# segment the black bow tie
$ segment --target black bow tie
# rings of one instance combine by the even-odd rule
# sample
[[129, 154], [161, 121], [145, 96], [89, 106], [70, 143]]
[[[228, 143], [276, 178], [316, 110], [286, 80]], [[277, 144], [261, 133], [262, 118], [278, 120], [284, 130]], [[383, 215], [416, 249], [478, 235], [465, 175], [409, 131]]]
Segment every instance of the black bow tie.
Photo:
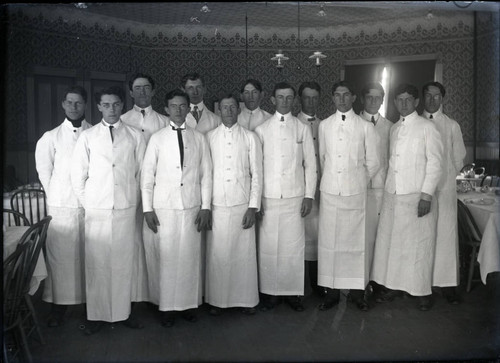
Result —
[[314, 121], [317, 119], [315, 117], [311, 117], [306, 120], [308, 121]]
[[180, 127], [177, 127], [171, 126], [172, 130], [177, 131], [178, 130], [182, 130], [180, 131], [185, 130], [185, 126], [184, 128]]

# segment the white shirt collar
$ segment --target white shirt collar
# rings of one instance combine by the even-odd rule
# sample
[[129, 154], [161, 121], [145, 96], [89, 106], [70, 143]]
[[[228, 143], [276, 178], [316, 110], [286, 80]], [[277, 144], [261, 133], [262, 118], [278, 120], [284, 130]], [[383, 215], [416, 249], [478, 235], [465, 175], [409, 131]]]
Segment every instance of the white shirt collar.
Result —
[[137, 111], [137, 112], [141, 112], [141, 110], [145, 110], [145, 113], [148, 114], [152, 111], [152, 107], [151, 105], [145, 108], [142, 108], [134, 104], [133, 109]]
[[120, 128], [122, 123], [121, 119], [116, 122], [117, 123], [110, 125], [112, 124], [107, 123], [103, 118], [102, 121], [101, 121], [103, 125], [107, 127], [112, 126], [116, 129]]

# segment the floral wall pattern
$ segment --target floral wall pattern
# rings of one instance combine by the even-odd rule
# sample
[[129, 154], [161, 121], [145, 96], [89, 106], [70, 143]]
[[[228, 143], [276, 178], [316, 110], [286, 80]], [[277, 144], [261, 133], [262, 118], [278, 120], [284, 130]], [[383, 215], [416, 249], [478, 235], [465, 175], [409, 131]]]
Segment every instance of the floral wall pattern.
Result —
[[[466, 142], [472, 142], [474, 134], [474, 21], [472, 13], [453, 12], [447, 17], [430, 21], [420, 19], [389, 23], [377, 22], [348, 27], [332, 27], [328, 29], [304, 29], [299, 49], [295, 30], [249, 28], [248, 56], [244, 28], [220, 28], [218, 34], [202, 27], [147, 26], [142, 28], [124, 23], [114, 24], [108, 19], [86, 18], [46, 11], [41, 8], [14, 9], [7, 12], [7, 48], [5, 98], [7, 124], [5, 130], [7, 149], [15, 150], [33, 140], [27, 140], [27, 109], [26, 74], [33, 65], [39, 66], [131, 74], [137, 70], [151, 74], [158, 84], [153, 106], [158, 111], [163, 110], [163, 97], [167, 91], [177, 86], [183, 74], [196, 71], [203, 75], [208, 88], [207, 103], [211, 106], [223, 92], [239, 90], [241, 82], [248, 77], [257, 78], [262, 82], [268, 96], [276, 82], [286, 80], [297, 88], [303, 80], [317, 80], [323, 89], [319, 116], [324, 118], [333, 113], [330, 87], [339, 78], [345, 60], [436, 54], [443, 69], [443, 83], [449, 92], [443, 110], [459, 122]], [[498, 142], [498, 16], [483, 15], [477, 46], [478, 56], [478, 98], [484, 101], [476, 111], [479, 124], [478, 141]], [[282, 70], [278, 70], [270, 60], [277, 49], [283, 49], [291, 59]], [[319, 48], [328, 56], [320, 68], [316, 68], [307, 56]], [[273, 113], [274, 109], [268, 97], [263, 104], [264, 109]]]

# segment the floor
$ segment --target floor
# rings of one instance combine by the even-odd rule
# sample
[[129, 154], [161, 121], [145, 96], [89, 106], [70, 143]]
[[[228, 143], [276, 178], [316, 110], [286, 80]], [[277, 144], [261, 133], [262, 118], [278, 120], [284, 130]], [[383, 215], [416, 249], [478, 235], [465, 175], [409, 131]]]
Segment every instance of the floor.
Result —
[[417, 300], [409, 296], [403, 296], [390, 303], [380, 304], [371, 301], [372, 308], [367, 312], [359, 311], [353, 303], [347, 301], [346, 295], [347, 291], [343, 291], [340, 304], [332, 309], [324, 312], [316, 308], [322, 300], [307, 289], [305, 299], [306, 311], [298, 313], [283, 303], [267, 313], [258, 311], [254, 316], [246, 316], [237, 311], [227, 311], [219, 316], [210, 316], [206, 304], [199, 309], [198, 322], [192, 323], [179, 319], [172, 328], [164, 328], [158, 323], [158, 312], [148, 303], [138, 303], [133, 310], [146, 326], [141, 330], [132, 330], [119, 323], [107, 325], [94, 336], [85, 336], [82, 329], [85, 319], [83, 305], [70, 307], [64, 324], [57, 328], [48, 328], [45, 324], [50, 305], [40, 300], [41, 288], [34, 297], [35, 306], [38, 312], [46, 342], [43, 346], [35, 340], [31, 340], [31, 349], [35, 362], [137, 362], [182, 361], [314, 361], [461, 360], [484, 359], [500, 361], [500, 277], [493, 275], [487, 286], [477, 281], [470, 293], [461, 292], [464, 301], [459, 305], [451, 305], [441, 296], [439, 288], [433, 294], [434, 306], [430, 311], [422, 312], [416, 308]]

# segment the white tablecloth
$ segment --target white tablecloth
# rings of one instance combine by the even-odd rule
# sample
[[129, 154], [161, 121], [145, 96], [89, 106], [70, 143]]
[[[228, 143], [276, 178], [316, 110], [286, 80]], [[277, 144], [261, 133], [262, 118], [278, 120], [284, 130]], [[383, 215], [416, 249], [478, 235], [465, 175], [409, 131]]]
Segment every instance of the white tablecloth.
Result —
[[[22, 236], [29, 228], [25, 226], [11, 226], [9, 227], [4, 227], [3, 236], [3, 261], [14, 252]], [[34, 273], [32, 278], [30, 282], [30, 287], [29, 294], [33, 296], [38, 289], [41, 281], [47, 277], [47, 271], [43, 251], [41, 251], [39, 258], [35, 267]]]
[[[480, 272], [482, 281], [485, 285], [488, 273], [493, 272], [500, 271], [500, 196], [496, 195], [491, 191], [487, 193], [475, 192], [459, 193], [458, 198], [467, 205], [478, 227], [482, 234], [482, 238], [480, 248], [478, 254], [478, 261], [480, 265]], [[481, 199], [490, 200], [495, 200], [494, 204], [486, 205], [478, 203]]]

